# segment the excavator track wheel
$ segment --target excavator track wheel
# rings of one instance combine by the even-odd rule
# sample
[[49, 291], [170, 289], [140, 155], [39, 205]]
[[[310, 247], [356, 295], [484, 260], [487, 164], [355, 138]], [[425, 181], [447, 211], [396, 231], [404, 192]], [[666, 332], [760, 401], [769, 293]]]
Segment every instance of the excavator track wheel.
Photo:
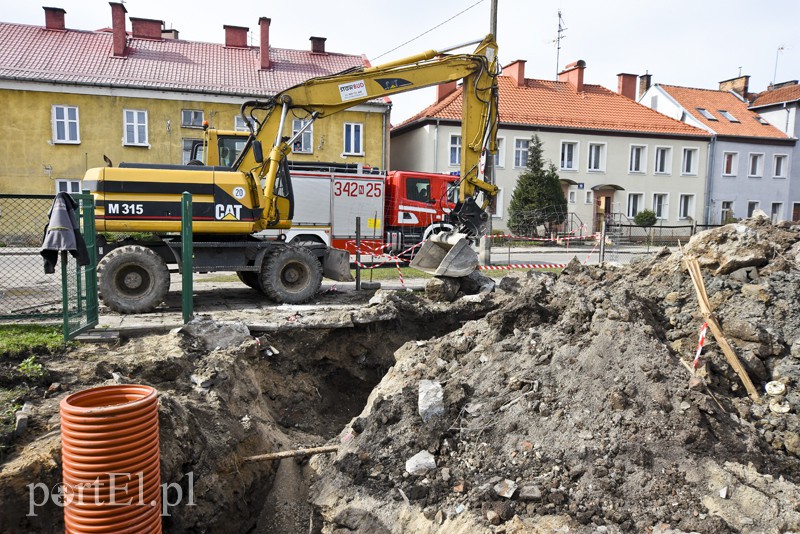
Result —
[[322, 279], [322, 267], [316, 256], [305, 248], [293, 246], [285, 246], [270, 255], [265, 259], [261, 273], [261, 289], [270, 299], [281, 303], [298, 304], [310, 300], [320, 290]]
[[149, 312], [162, 303], [169, 289], [170, 277], [166, 263], [158, 254], [149, 248], [137, 245], [127, 245], [112, 250], [98, 263], [98, 287], [100, 296], [106, 306], [117, 312], [125, 314]]

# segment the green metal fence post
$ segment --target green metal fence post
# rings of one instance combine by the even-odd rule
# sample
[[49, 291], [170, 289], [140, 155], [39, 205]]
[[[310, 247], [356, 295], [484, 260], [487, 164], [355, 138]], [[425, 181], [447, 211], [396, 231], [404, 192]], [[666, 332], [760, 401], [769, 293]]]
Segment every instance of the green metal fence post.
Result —
[[182, 305], [183, 319], [184, 323], [188, 323], [191, 319], [193, 315], [193, 251], [192, 240], [193, 236], [192, 227], [192, 198], [189, 192], [182, 193], [181, 211], [182, 222], [181, 229], [182, 250], [181, 257], [182, 289]]
[[86, 311], [87, 323], [92, 324], [96, 324], [99, 316], [99, 304], [97, 284], [97, 248], [95, 218], [95, 209], [94, 198], [88, 190], [83, 190], [83, 234], [90, 260], [90, 264], [85, 267], [86, 286]]

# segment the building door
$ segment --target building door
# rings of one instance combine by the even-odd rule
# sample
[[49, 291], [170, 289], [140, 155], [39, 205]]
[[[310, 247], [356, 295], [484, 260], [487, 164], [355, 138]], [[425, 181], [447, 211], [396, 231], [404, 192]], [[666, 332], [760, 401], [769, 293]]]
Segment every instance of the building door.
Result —
[[595, 207], [594, 230], [596, 232], [602, 232], [603, 221], [608, 219], [612, 214], [613, 198], [613, 194], [603, 194], [603, 192], [597, 191], [595, 193]]
[[793, 206], [792, 217], [792, 221], [800, 221], [800, 203], [794, 203]]

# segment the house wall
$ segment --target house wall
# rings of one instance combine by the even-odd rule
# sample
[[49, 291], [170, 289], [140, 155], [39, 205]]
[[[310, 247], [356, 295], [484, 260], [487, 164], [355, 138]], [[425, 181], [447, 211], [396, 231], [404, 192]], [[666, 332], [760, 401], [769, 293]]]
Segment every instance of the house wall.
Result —
[[[21, 84], [18, 89], [5, 82], [0, 89], [0, 99], [4, 104], [4, 127], [0, 133], [0, 192], [19, 194], [54, 194], [57, 179], [80, 180], [89, 168], [105, 166], [103, 155], [108, 156], [116, 166], [120, 161], [182, 164], [183, 139], [203, 139], [203, 129], [181, 127], [181, 110], [202, 110], [211, 127], [232, 129], [244, 97], [226, 97], [185, 93], [53, 86], [42, 84]], [[385, 105], [363, 106], [337, 114], [334, 118], [318, 120], [314, 126], [314, 151], [310, 154], [292, 154], [295, 160], [338, 161], [343, 150], [344, 122], [359, 122], [364, 124], [364, 156], [348, 156], [347, 161], [385, 167], [384, 143], [388, 138], [388, 120], [384, 120]], [[53, 142], [52, 105], [77, 106], [79, 115], [79, 144], [63, 144]], [[123, 146], [123, 109], [147, 110], [148, 146]], [[292, 134], [290, 120], [283, 135]]]
[[[795, 138], [800, 137], [800, 115], [798, 111], [800, 107], [797, 102], [787, 103], [785, 108], [782, 103], [771, 107], [759, 108], [753, 109], [774, 126], [782, 131]], [[789, 180], [789, 197], [788, 204], [793, 207], [797, 205], [797, 209], [787, 213], [787, 217], [793, 213], [800, 214], [800, 143], [795, 143], [792, 151], [791, 172]], [[800, 220], [796, 215], [794, 220]]]

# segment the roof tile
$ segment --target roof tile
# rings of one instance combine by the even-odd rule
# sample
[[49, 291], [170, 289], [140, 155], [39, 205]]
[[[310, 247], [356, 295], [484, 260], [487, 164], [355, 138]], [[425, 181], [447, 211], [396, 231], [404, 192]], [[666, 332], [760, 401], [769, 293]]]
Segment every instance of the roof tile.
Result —
[[767, 105], [786, 102], [791, 102], [800, 100], [800, 86], [796, 82], [795, 84], [761, 92], [754, 99], [750, 107], [752, 108]]

